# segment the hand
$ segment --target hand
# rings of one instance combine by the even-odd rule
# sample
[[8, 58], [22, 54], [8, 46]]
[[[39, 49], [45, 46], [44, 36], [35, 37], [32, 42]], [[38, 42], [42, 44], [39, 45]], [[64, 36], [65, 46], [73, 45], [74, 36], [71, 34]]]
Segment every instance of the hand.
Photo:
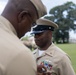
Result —
[[47, 72], [47, 68], [43, 65], [37, 65], [37, 75], [51, 75], [51, 73], [49, 72]]
[[37, 72], [39, 73], [43, 73], [47, 71], [46, 67], [43, 65], [37, 65]]

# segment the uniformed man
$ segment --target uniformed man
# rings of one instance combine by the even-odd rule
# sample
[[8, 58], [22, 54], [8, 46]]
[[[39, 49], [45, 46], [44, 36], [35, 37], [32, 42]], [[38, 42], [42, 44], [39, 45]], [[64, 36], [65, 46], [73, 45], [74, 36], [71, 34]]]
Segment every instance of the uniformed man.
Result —
[[42, 0], [9, 0], [5, 8], [0, 17], [0, 75], [36, 75], [36, 63], [31, 52], [28, 48], [23, 45], [23, 43], [18, 39], [20, 38], [28, 31], [30, 30], [33, 23], [39, 18], [46, 14], [46, 11], [45, 7], [41, 1]]
[[45, 75], [75, 75], [75, 73], [71, 64], [71, 62], [67, 54], [62, 50], [55, 45], [52, 41], [52, 33], [54, 30], [54, 29], [58, 28], [58, 25], [55, 23], [49, 20], [45, 19], [38, 19], [36, 23], [37, 25], [33, 27], [32, 34], [34, 34], [34, 38], [35, 42], [38, 47], [33, 53], [35, 57], [38, 67], [38, 74]]

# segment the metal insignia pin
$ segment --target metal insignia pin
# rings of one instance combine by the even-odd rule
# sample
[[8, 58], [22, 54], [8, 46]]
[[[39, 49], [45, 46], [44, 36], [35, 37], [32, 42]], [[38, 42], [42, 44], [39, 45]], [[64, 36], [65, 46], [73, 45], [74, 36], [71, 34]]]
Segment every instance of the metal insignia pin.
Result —
[[51, 27], [48, 28], [51, 29]]

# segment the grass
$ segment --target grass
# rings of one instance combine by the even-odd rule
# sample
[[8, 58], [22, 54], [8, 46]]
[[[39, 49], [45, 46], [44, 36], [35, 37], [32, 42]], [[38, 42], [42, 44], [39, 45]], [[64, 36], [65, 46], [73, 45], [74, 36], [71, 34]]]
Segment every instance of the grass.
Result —
[[66, 52], [70, 57], [71, 59], [72, 65], [76, 73], [76, 59], [75, 61], [76, 57], [76, 44], [56, 44], [56, 45]]

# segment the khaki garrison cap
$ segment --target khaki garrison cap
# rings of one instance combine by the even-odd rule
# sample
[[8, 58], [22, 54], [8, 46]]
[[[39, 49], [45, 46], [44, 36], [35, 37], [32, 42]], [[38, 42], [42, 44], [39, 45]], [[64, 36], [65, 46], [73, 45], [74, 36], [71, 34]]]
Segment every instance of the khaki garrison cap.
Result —
[[47, 14], [47, 12], [46, 8], [42, 2], [41, 0], [30, 0], [36, 8], [38, 13], [38, 18], [39, 18]]
[[45, 19], [38, 19], [36, 22], [36, 26], [34, 26], [31, 34], [35, 34], [45, 32], [43, 31], [49, 30], [54, 31], [55, 28], [58, 28], [58, 25], [55, 23], [49, 20]]

